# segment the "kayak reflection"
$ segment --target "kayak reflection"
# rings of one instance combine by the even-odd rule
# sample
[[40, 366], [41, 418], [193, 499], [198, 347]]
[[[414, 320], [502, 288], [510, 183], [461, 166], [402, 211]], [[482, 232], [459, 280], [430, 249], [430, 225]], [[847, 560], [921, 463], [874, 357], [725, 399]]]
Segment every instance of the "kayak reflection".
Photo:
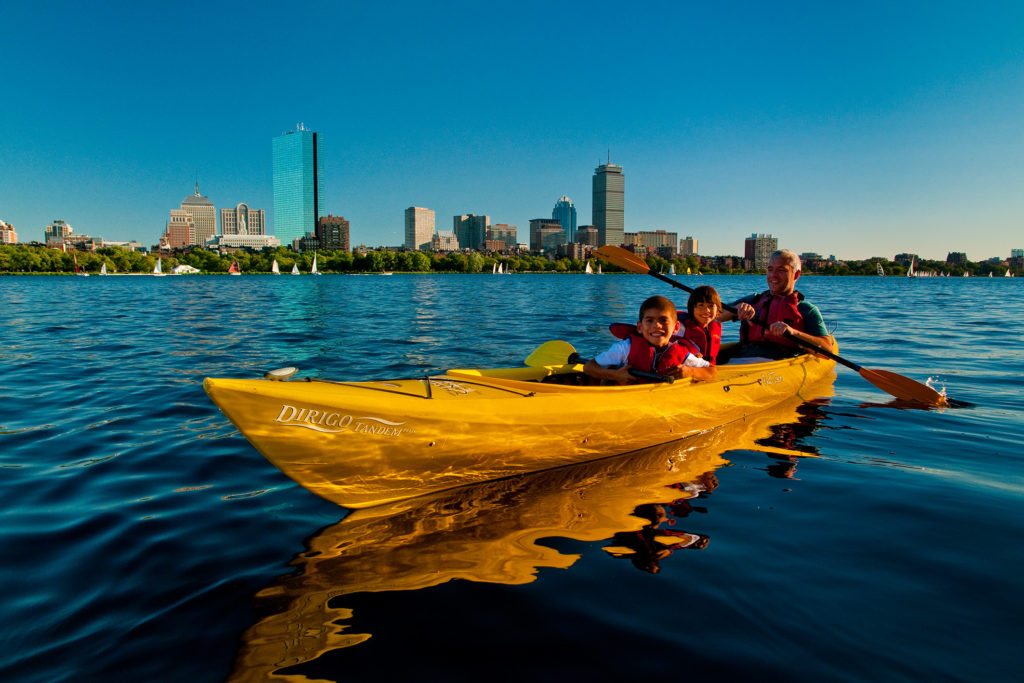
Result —
[[231, 680], [265, 680], [279, 670], [314, 660], [326, 652], [360, 644], [372, 636], [353, 627], [353, 610], [345, 606], [344, 596], [357, 593], [418, 590], [457, 579], [515, 585], [533, 582], [541, 568], [569, 568], [580, 558], [541, 543], [542, 539], [561, 538], [602, 545], [611, 558], [629, 558], [640, 570], [657, 572], [661, 560], [677, 550], [706, 548], [708, 536], [681, 527], [692, 514], [707, 512], [698, 502], [718, 486], [714, 471], [730, 462], [722, 456], [737, 450], [793, 459], [807, 453], [758, 443], [772, 438], [774, 427], [801, 421], [801, 402], [797, 399], [761, 414], [694, 437], [604, 460], [487, 483], [357, 511], [310, 539], [308, 551], [292, 560], [296, 571], [256, 594], [258, 611], [267, 615], [245, 632]]

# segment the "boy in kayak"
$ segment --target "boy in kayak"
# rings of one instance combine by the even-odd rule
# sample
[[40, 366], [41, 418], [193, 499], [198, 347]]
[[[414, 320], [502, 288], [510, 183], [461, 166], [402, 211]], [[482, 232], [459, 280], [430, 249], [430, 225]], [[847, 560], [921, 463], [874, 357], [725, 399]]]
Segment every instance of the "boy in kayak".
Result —
[[701, 357], [714, 366], [717, 362], [717, 357], [721, 342], [722, 330], [718, 317], [722, 310], [722, 304], [719, 294], [713, 287], [704, 285], [696, 288], [692, 291], [687, 303], [687, 317], [682, 323], [682, 336], [697, 348]]
[[692, 378], [698, 380], [709, 380], [715, 377], [715, 369], [709, 362], [691, 353], [689, 344], [672, 338], [681, 329], [675, 306], [669, 299], [662, 296], [652, 296], [641, 303], [636, 330], [594, 358], [587, 361], [583, 370], [588, 376], [621, 384], [648, 381], [630, 375], [630, 369], [677, 378]]
[[[787, 334], [814, 344], [832, 352], [836, 351], [818, 308], [809, 302], [794, 287], [801, 273], [801, 262], [796, 253], [784, 248], [772, 254], [766, 273], [768, 291], [740, 299], [733, 304], [736, 314], [724, 310], [719, 317], [724, 321], [741, 319], [740, 339], [741, 344], [732, 357], [739, 358], [763, 357], [773, 359], [792, 357], [807, 352], [804, 347], [792, 341]], [[764, 322], [766, 327], [751, 321], [756, 318]]]

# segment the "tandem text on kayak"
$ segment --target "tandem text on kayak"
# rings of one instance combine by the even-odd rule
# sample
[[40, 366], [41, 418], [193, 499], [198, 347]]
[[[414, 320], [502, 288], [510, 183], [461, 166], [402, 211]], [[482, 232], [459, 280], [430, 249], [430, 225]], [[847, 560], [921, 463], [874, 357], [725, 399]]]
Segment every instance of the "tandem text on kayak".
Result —
[[339, 433], [349, 431], [356, 433], [396, 437], [415, 431], [405, 426], [405, 422], [396, 422], [374, 416], [360, 416], [283, 404], [280, 412], [275, 421], [286, 426], [300, 427], [326, 433]]

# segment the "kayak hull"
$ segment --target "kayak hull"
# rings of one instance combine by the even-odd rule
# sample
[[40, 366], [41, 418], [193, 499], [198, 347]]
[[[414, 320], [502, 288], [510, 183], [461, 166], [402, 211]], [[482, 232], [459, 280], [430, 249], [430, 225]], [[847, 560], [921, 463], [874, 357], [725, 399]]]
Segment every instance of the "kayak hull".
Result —
[[740, 420], [797, 396], [806, 400], [821, 395], [834, 378], [834, 362], [801, 355], [791, 359], [746, 365], [720, 366], [715, 381], [605, 387], [579, 386], [541, 382], [547, 377], [579, 371], [579, 366], [533, 367], [486, 370], [450, 370], [443, 375], [414, 379], [344, 383], [318, 380], [285, 381], [207, 378], [203, 385], [209, 396], [263, 456], [302, 486], [344, 507], [363, 508], [452, 488], [618, 455], [680, 439]]

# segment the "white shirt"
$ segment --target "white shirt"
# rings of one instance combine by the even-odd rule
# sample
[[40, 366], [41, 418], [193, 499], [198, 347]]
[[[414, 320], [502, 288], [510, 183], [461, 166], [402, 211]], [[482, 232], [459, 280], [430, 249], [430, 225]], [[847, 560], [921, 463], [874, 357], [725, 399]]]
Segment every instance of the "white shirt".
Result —
[[[628, 363], [629, 352], [631, 345], [631, 337], [618, 341], [613, 344], [605, 351], [595, 356], [594, 360], [597, 364], [607, 368], [620, 367]], [[683, 365], [690, 367], [703, 368], [712, 365], [707, 361], [689, 353], [685, 359]]]

